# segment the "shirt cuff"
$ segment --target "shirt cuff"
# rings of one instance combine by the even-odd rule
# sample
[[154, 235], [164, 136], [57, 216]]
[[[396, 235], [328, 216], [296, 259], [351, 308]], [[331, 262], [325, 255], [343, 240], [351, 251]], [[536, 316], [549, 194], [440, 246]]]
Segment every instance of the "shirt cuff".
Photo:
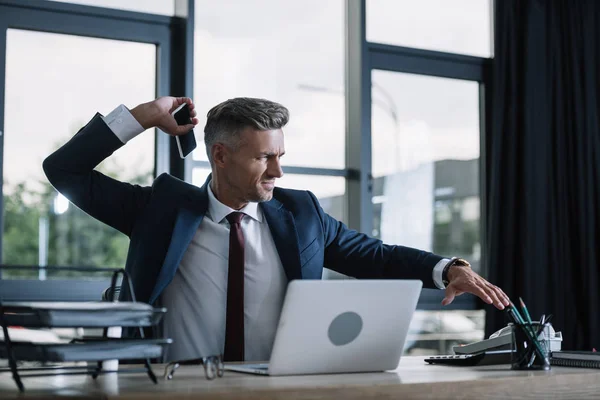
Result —
[[122, 104], [116, 108], [105, 117], [102, 117], [104, 121], [114, 134], [118, 137], [121, 142], [126, 143], [141, 133], [145, 130], [137, 120], [133, 116], [129, 110]]
[[445, 286], [442, 279], [442, 276], [444, 268], [449, 261], [450, 263], [450, 259], [446, 258], [444, 258], [439, 261], [435, 266], [433, 270], [433, 275], [432, 277], [435, 284], [439, 289], [445, 289]]

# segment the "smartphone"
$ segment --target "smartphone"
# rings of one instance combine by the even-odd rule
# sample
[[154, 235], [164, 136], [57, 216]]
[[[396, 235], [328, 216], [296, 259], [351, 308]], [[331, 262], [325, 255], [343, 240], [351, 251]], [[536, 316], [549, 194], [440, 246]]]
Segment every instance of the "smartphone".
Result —
[[[180, 157], [183, 159], [191, 153], [197, 146], [193, 129], [187, 133], [183, 135], [174, 136], [176, 141]], [[187, 103], [184, 103], [175, 110], [172, 114], [176, 121], [178, 125], [185, 125], [191, 123], [191, 117], [189, 108]]]

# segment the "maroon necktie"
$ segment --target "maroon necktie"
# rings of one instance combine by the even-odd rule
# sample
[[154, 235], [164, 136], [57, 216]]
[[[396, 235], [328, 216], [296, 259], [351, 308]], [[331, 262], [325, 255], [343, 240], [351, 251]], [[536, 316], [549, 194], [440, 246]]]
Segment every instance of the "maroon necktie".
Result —
[[228, 273], [226, 327], [224, 361], [244, 361], [244, 246], [245, 246], [243, 233], [240, 224], [245, 214], [240, 212], [232, 212], [226, 217], [230, 224], [229, 262]]

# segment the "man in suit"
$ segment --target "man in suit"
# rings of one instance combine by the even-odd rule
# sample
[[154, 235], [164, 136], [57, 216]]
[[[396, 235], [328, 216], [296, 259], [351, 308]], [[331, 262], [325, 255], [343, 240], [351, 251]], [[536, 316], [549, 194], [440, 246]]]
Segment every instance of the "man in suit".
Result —
[[[325, 213], [312, 192], [275, 188], [275, 180], [283, 175], [280, 160], [285, 153], [283, 128], [289, 119], [288, 110], [280, 104], [260, 99], [238, 98], [225, 101], [209, 111], [205, 131], [205, 142], [212, 173], [200, 189], [167, 174], [160, 175], [149, 188], [117, 181], [94, 170], [97, 165], [133, 137], [155, 126], [172, 136], [188, 133], [198, 122], [192, 101], [188, 98], [162, 97], [129, 110], [122, 104], [105, 117], [98, 114], [67, 143], [46, 159], [43, 165], [46, 175], [55, 188], [88, 214], [129, 236], [131, 242], [125, 266], [132, 279], [137, 300], [166, 306], [168, 311], [163, 324], [164, 336], [174, 338], [165, 358], [170, 361], [224, 353], [225, 360], [267, 360], [270, 354], [287, 284], [292, 279], [321, 279], [324, 266], [357, 278], [421, 279], [425, 287], [446, 289], [445, 305], [464, 292], [473, 293], [501, 310], [510, 303], [504, 292], [472, 271], [465, 260], [450, 259], [412, 248], [390, 245], [350, 229]], [[188, 104], [192, 117], [190, 125], [178, 127], [171, 113], [184, 102]], [[122, 300], [132, 299], [125, 286], [120, 296]]]

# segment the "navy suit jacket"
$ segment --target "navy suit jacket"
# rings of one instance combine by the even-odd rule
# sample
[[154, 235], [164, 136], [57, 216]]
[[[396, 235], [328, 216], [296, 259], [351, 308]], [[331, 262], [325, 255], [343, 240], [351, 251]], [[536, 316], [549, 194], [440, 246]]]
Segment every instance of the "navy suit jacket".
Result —
[[[70, 141], [44, 160], [43, 167], [48, 178], [55, 188], [86, 213], [120, 231], [131, 239], [125, 267], [132, 279], [136, 300], [154, 304], [175, 275], [182, 257], [198, 228], [208, 208], [207, 183], [200, 187], [189, 184], [167, 174], [161, 174], [148, 188], [121, 182], [97, 172], [93, 168], [123, 145], [97, 113]], [[434, 288], [432, 269], [442, 257], [412, 248], [384, 244], [379, 240], [350, 229], [324, 212], [312, 192], [275, 188], [272, 200], [260, 204], [273, 237], [280, 258], [288, 279], [321, 279], [324, 266], [344, 274], [358, 278], [375, 279], [385, 278], [422, 280], [425, 287]], [[130, 295], [124, 286], [121, 295], [121, 300], [130, 300]]]

